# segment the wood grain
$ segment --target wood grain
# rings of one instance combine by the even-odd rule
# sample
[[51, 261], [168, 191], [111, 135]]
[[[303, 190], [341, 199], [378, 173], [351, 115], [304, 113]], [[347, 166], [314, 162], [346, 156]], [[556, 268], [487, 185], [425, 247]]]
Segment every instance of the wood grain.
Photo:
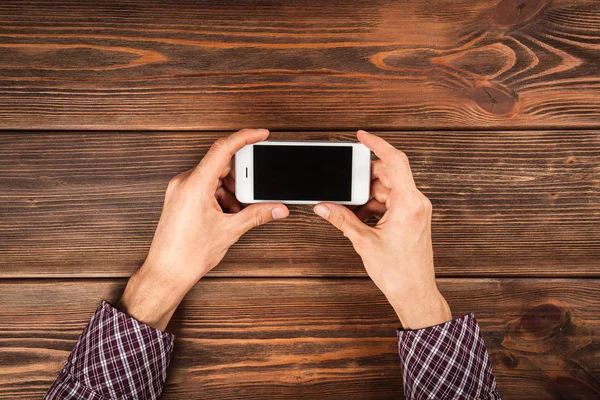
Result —
[[[441, 276], [506, 276], [511, 275], [600, 276], [600, 136], [594, 131], [490, 132], [447, 132], [388, 132], [381, 135], [409, 155], [417, 184], [434, 204], [433, 231], [437, 270]], [[190, 133], [55, 133], [4, 133], [0, 138], [0, 277], [72, 276], [127, 277], [143, 262], [161, 211], [164, 190], [171, 177], [197, 163], [212, 142], [224, 134]], [[364, 275], [361, 261], [345, 237], [314, 215], [309, 207], [293, 207], [290, 219], [252, 230], [236, 244], [213, 274], [221, 276], [323, 276]], [[352, 139], [350, 133], [272, 133], [274, 139]]]
[[[188, 296], [176, 314], [168, 330], [177, 334], [176, 349], [163, 399], [194, 398], [249, 399], [272, 398], [392, 399], [400, 397], [402, 386], [395, 335], [398, 322], [391, 307], [375, 286], [367, 279], [206, 279], [201, 281]], [[503, 399], [596, 399], [600, 394], [600, 294], [598, 280], [496, 279], [439, 279], [439, 285], [457, 317], [473, 311], [481, 326]], [[117, 300], [124, 285], [124, 280], [68, 281], [4, 280], [0, 287], [0, 399], [40, 398], [62, 366], [78, 336], [101, 299]]]
[[188, 129], [219, 130], [261, 125], [273, 129], [417, 129], [478, 127], [513, 128], [594, 127], [600, 116], [600, 77], [598, 65], [600, 3], [595, 0], [472, 0], [408, 1], [379, 0], [329, 1], [325, 7], [320, 0], [277, 2], [254, 0], [244, 2], [136, 0], [118, 2], [63, 0], [3, 0], [0, 4], [0, 129]]

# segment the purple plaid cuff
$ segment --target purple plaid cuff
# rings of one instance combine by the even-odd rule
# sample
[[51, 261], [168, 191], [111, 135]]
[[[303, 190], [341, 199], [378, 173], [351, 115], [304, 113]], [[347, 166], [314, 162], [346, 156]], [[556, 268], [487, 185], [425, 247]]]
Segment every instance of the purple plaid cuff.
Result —
[[418, 330], [397, 330], [399, 351], [403, 374], [405, 395], [407, 399], [467, 399], [500, 400], [486, 348], [477, 323], [473, 314], [469, 314], [463, 317], [438, 325]]
[[174, 344], [174, 336], [157, 330], [138, 321], [117, 310], [107, 302], [103, 300], [80, 337], [63, 369], [46, 395], [44, 399], [158, 399], [161, 393]]

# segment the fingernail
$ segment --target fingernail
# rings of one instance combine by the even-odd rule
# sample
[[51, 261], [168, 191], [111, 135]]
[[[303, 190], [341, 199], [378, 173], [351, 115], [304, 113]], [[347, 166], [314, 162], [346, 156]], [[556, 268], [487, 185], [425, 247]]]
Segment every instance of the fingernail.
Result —
[[314, 212], [321, 217], [325, 219], [326, 219], [329, 217], [330, 213], [330, 209], [324, 205], [320, 204], [314, 207]]
[[365, 134], [370, 135], [370, 133], [364, 130], [359, 130], [359, 132], [361, 132]]
[[286, 213], [284, 209], [280, 207], [279, 207], [272, 209], [272, 215], [273, 219], [282, 219], [286, 217]]

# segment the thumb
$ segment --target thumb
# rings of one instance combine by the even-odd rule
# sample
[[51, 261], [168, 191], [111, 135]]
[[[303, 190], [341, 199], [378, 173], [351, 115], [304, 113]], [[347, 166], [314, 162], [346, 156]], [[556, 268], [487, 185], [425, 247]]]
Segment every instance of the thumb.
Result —
[[351, 210], [341, 205], [333, 203], [320, 203], [313, 208], [315, 213], [328, 221], [342, 232], [347, 237], [352, 241], [364, 234], [368, 228]]
[[285, 205], [278, 203], [259, 203], [248, 206], [241, 211], [235, 214], [234, 218], [242, 234], [257, 226], [264, 224], [276, 219], [281, 219], [285, 218], [289, 215], [289, 211]]

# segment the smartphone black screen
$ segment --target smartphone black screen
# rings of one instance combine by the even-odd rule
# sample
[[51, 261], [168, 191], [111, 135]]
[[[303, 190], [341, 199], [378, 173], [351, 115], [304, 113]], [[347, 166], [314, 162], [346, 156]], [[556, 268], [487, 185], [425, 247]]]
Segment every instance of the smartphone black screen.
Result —
[[296, 146], [274, 145], [255, 145], [253, 157], [254, 179], [254, 199], [259, 200], [343, 201], [351, 201], [352, 173], [352, 146]]

